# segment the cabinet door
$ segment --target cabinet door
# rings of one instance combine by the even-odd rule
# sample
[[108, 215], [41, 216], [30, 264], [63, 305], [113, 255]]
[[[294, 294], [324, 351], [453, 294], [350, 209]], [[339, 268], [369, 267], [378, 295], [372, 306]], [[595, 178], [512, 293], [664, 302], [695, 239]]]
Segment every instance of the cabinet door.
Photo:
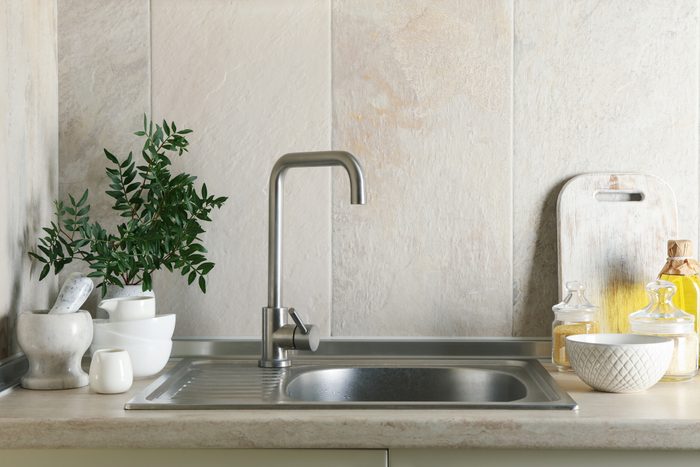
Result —
[[13, 450], [0, 450], [0, 465], [5, 466], [40, 467], [124, 467], [128, 466], [139, 467], [143, 466], [154, 467], [275, 467], [387, 467], [387, 451], [383, 450], [280, 449], [273, 450], [239, 449], [21, 449]]
[[621, 467], [657, 467], [662, 466], [685, 467], [696, 467], [700, 465], [700, 451], [673, 451], [577, 450], [530, 450], [454, 449], [402, 449], [389, 451], [389, 467], [510, 467], [543, 467], [547, 466], [570, 467], [610, 466]]

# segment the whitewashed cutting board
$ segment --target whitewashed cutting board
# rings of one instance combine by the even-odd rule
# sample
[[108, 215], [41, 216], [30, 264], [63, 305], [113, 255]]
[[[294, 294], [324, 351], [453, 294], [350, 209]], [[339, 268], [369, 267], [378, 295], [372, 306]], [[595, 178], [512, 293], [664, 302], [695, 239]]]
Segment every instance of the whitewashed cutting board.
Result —
[[601, 308], [601, 332], [624, 332], [628, 330], [627, 318], [628, 314], [646, 305], [645, 284], [655, 279], [665, 262], [667, 240], [677, 236], [677, 210], [675, 196], [670, 186], [658, 177], [641, 174], [590, 173], [577, 176], [568, 181], [560, 192], [557, 205], [559, 262], [559, 287], [560, 299], [565, 293], [565, 282], [575, 280], [585, 283], [588, 300]]

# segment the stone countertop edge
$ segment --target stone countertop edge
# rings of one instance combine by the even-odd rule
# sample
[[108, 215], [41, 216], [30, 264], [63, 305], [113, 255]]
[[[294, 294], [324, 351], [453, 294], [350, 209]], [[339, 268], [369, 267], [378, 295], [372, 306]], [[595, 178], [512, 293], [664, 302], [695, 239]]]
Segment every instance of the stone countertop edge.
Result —
[[16, 388], [6, 391], [0, 400], [0, 448], [337, 448], [354, 449], [434, 448], [630, 449], [657, 449], [700, 450], [700, 378], [684, 383], [660, 383], [648, 391], [636, 394], [609, 394], [592, 391], [574, 375], [553, 372], [554, 379], [579, 403], [579, 410], [395, 410], [373, 409], [319, 410], [298, 409], [276, 410], [211, 410], [207, 411], [159, 410], [123, 410], [124, 403], [154, 379], [138, 380], [129, 392], [117, 395], [98, 395], [85, 388], [57, 391], [32, 391]]

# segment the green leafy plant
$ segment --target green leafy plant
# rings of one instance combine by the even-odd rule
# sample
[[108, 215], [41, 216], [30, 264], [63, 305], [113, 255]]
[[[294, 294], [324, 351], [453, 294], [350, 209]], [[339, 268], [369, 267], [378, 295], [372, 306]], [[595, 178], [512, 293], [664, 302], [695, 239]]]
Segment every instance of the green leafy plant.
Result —
[[108, 232], [99, 222], [91, 222], [87, 189], [78, 200], [70, 194], [67, 202], [55, 201], [55, 221], [43, 229], [45, 235], [39, 239], [37, 250], [28, 254], [43, 264], [39, 279], [45, 279], [52, 267], [56, 275], [66, 265], [77, 259], [86, 263], [91, 271], [87, 276], [99, 279], [103, 294], [108, 284], [119, 286], [141, 284], [143, 290], [152, 290], [152, 272], [164, 268], [170, 271], [179, 270], [191, 285], [196, 279], [202, 292], [206, 292], [206, 276], [215, 265], [204, 257], [207, 252], [200, 237], [204, 230], [201, 223], [212, 221], [209, 216], [213, 208], [221, 208], [228, 197], [218, 197], [209, 193], [205, 184], [198, 190], [195, 186], [196, 177], [186, 173], [172, 174], [170, 170], [172, 163], [167, 153], [181, 156], [188, 151], [189, 142], [185, 136], [193, 131], [189, 129], [179, 130], [174, 122], [156, 125], [144, 115], [143, 130], [133, 133], [145, 139], [141, 153], [143, 161], [137, 161], [131, 151], [123, 161], [106, 149], [104, 153], [109, 164], [106, 169], [110, 184], [106, 194], [114, 200], [112, 208], [124, 219], [116, 227], [116, 232]]

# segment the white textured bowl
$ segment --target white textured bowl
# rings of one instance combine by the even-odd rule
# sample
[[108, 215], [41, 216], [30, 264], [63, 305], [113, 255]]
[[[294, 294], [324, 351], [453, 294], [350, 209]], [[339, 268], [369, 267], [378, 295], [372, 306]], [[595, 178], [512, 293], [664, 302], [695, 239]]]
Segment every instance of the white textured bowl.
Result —
[[573, 369], [584, 382], [596, 390], [607, 392], [624, 393], [643, 391], [654, 385], [662, 378], [669, 366], [673, 353], [673, 340], [659, 337], [629, 334], [586, 334], [570, 336], [566, 338], [566, 349]]
[[176, 320], [176, 314], [164, 314], [152, 318], [124, 321], [112, 321], [105, 319], [94, 319], [93, 324], [96, 332], [100, 329], [127, 336], [131, 336], [143, 339], [170, 339], [174, 331]]

